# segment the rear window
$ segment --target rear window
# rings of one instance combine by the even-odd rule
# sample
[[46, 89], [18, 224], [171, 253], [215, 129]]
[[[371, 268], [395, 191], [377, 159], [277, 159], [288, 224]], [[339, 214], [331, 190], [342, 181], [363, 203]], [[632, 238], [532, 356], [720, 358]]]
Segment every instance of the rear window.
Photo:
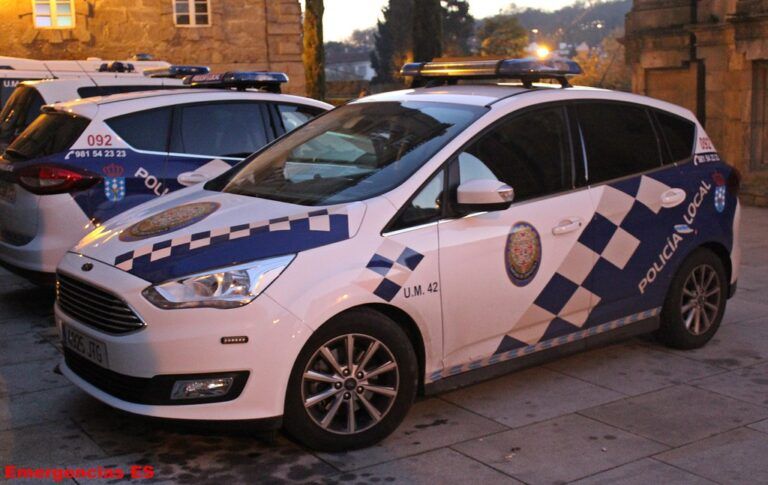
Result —
[[576, 105], [578, 120], [585, 146], [588, 164], [588, 177], [591, 184], [602, 182], [644, 172], [661, 166], [660, 148], [649, 113], [645, 108], [632, 104], [591, 102]]
[[692, 156], [694, 148], [696, 127], [695, 124], [683, 118], [670, 114], [662, 112], [656, 112], [655, 115], [666, 142], [665, 163], [671, 163], [683, 161]]
[[16, 88], [5, 106], [0, 113], [0, 147], [6, 147], [31, 123], [39, 116], [40, 110], [45, 103], [39, 92], [33, 87], [23, 85]]
[[84, 131], [91, 120], [80, 116], [63, 113], [44, 113], [37, 118], [5, 151], [4, 157], [12, 162], [28, 160], [60, 153], [68, 150]]
[[129, 114], [109, 119], [104, 122], [127, 143], [136, 149], [166, 153], [169, 133], [172, 108], [159, 108]]
[[0, 109], [5, 105], [20, 82], [24, 81], [26, 79], [3, 78], [5, 79], [0, 80]]

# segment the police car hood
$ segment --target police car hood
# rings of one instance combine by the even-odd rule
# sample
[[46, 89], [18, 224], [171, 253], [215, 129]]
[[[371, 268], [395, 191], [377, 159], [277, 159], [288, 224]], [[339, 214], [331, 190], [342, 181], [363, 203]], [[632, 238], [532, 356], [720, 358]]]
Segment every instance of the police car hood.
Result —
[[72, 251], [113, 266], [153, 283], [158, 283], [180, 277], [257, 260], [299, 252], [349, 239], [357, 233], [365, 213], [365, 204], [360, 202], [326, 207], [308, 207], [239, 195], [207, 191], [199, 187], [191, 187], [128, 211], [108, 221], [85, 237]]

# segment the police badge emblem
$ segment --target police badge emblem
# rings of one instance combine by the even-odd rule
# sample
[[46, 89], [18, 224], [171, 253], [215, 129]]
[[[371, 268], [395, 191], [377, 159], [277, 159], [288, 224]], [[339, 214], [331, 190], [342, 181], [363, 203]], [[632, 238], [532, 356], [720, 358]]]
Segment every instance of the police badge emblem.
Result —
[[190, 226], [204, 219], [217, 210], [221, 204], [214, 202], [200, 202], [198, 203], [192, 203], [174, 207], [142, 220], [131, 226], [120, 234], [119, 239], [122, 241], [135, 241], [149, 238], [173, 232], [179, 229]]
[[511, 282], [515, 285], [520, 287], [525, 286], [533, 280], [539, 268], [542, 255], [542, 248], [539, 234], [533, 226], [526, 222], [517, 222], [512, 228], [507, 238], [505, 253], [505, 264], [508, 276]]
[[104, 181], [104, 191], [106, 199], [112, 202], [117, 202], [125, 198], [126, 192], [126, 185], [124, 176], [124, 168], [117, 164], [113, 163], [104, 167], [102, 171], [105, 176]]

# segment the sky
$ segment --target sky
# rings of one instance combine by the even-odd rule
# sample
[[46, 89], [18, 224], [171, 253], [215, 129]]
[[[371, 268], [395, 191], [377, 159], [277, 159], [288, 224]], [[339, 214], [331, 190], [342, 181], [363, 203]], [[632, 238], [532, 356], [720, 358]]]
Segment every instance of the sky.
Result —
[[[355, 29], [364, 29], [375, 25], [383, 6], [387, 4], [387, 0], [324, 0], [325, 10], [323, 20], [325, 41], [340, 41], [346, 39]], [[520, 7], [533, 7], [548, 10], [555, 10], [569, 4], [573, 4], [573, 0], [469, 0], [470, 12], [477, 18], [481, 18], [496, 14], [501, 10], [513, 3]]]

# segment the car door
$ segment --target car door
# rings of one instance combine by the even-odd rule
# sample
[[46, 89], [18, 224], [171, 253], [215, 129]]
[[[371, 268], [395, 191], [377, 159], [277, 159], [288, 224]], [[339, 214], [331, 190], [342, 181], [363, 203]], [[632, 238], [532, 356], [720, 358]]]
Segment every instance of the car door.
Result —
[[579, 239], [584, 227], [594, 213], [588, 190], [576, 187], [574, 152], [566, 109], [560, 105], [546, 105], [514, 114], [498, 123], [470, 143], [455, 159], [451, 173], [455, 201], [455, 186], [473, 179], [497, 179], [515, 189], [514, 204], [504, 211], [469, 214], [439, 223], [441, 292], [444, 320], [444, 362], [450, 374], [465, 370], [462, 365], [482, 359], [496, 360], [497, 355], [519, 350], [580, 330], [587, 318], [592, 302], [592, 293], [583, 286], [595, 260]]
[[[642, 105], [604, 101], [587, 101], [574, 104], [571, 111], [577, 121], [587, 163], [587, 176], [596, 211], [584, 235], [585, 244], [598, 260], [587, 287], [596, 295], [596, 304], [586, 325], [592, 327], [618, 321], [631, 321], [653, 316], [662, 306], [667, 286], [660, 281], [672, 276], [664, 261], [674, 253], [686, 229], [678, 227], [679, 233], [674, 228], [681, 218], [688, 192], [681, 184], [679, 169], [673, 164], [664, 165], [661, 141], [650, 110]], [[654, 281], [650, 284], [646, 279], [649, 273]]]
[[261, 148], [274, 138], [271, 131], [265, 103], [245, 100], [233, 101], [221, 101], [182, 105], [175, 108], [167, 169], [164, 175], [164, 183], [171, 191], [190, 184], [181, 175], [196, 171], [209, 175], [215, 175], [233, 165]]

